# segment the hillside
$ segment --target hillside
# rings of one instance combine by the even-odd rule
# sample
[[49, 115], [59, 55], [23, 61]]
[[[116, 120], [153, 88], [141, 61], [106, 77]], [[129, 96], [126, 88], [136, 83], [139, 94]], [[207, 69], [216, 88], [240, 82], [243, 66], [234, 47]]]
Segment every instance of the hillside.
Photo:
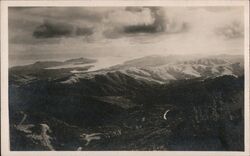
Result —
[[[30, 67], [17, 70], [10, 69], [9, 99], [10, 118], [11, 150], [25, 150], [31, 148], [35, 150], [159, 150], [226, 151], [244, 151], [244, 82], [243, 67], [235, 62], [231, 62], [227, 59], [202, 58], [189, 60], [179, 60], [173, 63], [162, 63], [155, 65], [151, 63], [147, 66], [138, 67], [137, 59], [111, 68], [91, 72], [79, 73], [72, 73], [67, 69], [55, 69], [47, 75], [43, 73], [53, 69], [43, 69], [30, 72]], [[145, 63], [140, 60], [140, 65]], [[163, 78], [159, 78], [160, 73]]]

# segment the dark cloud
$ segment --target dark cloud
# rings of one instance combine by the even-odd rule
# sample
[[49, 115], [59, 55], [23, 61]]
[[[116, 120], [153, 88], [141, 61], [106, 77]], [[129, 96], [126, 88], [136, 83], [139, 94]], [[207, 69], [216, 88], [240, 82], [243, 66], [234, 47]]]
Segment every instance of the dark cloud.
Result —
[[215, 32], [219, 35], [222, 36], [227, 39], [231, 39], [240, 38], [244, 37], [244, 30], [243, 26], [240, 22], [236, 21], [233, 22], [223, 27], [221, 27], [217, 28]]
[[189, 26], [187, 23], [183, 22], [177, 22], [173, 20], [168, 20], [168, 19], [165, 15], [164, 8], [158, 7], [126, 7], [125, 10], [136, 14], [137, 13], [145, 11], [145, 9], [149, 9], [150, 13], [150, 15], [152, 18], [152, 22], [150, 23], [140, 23], [138, 24], [132, 23], [129, 25], [123, 25], [119, 27], [113, 27], [112, 29], [108, 29], [103, 32], [104, 36], [108, 38], [116, 38], [125, 36], [144, 35], [149, 35], [165, 33], [166, 34], [170, 34], [183, 32], [188, 30]]
[[144, 25], [127, 26], [124, 27], [124, 32], [127, 33], [154, 33], [158, 32], [162, 30], [162, 27], [158, 27], [152, 24], [153, 25], [148, 25], [142, 24]]
[[141, 7], [126, 7], [125, 9], [126, 11], [135, 12], [140, 12], [144, 9]]
[[154, 20], [152, 24], [143, 24], [137, 25], [125, 26], [124, 28], [124, 32], [127, 33], [151, 33], [164, 32], [166, 28], [166, 23], [164, 13], [160, 8], [156, 7], [149, 7], [150, 11], [151, 11], [151, 15]]
[[44, 23], [34, 29], [33, 36], [36, 38], [54, 38], [67, 37], [84, 36], [88, 36], [93, 34], [93, 28], [91, 27], [77, 27], [66, 23], [60, 22], [54, 22], [47, 20], [45, 20]]
[[76, 34], [75, 32], [76, 36], [88, 36], [93, 34], [93, 28], [83, 28], [80, 27], [76, 28]]
[[152, 22], [150, 23], [139, 23], [141, 24], [136, 23], [132, 23], [129, 25], [122, 25], [114, 27], [108, 29], [103, 32], [104, 36], [108, 38], [117, 38], [122, 37], [128, 35], [128, 36], [140, 34], [153, 34], [157, 33], [164, 32], [166, 28], [166, 23], [164, 13], [162, 9], [158, 7], [126, 7], [125, 10], [136, 14], [137, 13], [139, 13], [145, 11], [144, 9], [149, 9], [150, 13], [150, 15], [152, 18]]
[[70, 24], [60, 23], [53, 23], [46, 20], [44, 23], [36, 28], [33, 33], [33, 36], [37, 38], [47, 38], [60, 37], [64, 37], [62, 36], [68, 37], [72, 34], [73, 30], [73, 26], [69, 25]]

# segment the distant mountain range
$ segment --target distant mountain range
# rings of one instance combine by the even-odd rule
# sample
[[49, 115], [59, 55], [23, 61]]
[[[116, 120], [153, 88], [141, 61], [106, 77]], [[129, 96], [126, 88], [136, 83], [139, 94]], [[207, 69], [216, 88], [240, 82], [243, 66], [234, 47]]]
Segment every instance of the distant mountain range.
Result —
[[174, 80], [215, 77], [225, 75], [241, 76], [244, 73], [243, 66], [244, 63], [243, 56], [237, 55], [223, 55], [204, 57], [193, 57], [173, 55], [168, 56], [164, 56], [152, 55], [154, 56], [149, 56], [124, 62], [125, 63], [101, 69], [94, 71], [88, 72], [88, 70], [95, 66], [95, 62], [98, 60], [84, 58], [80, 58], [68, 60], [61, 62], [52, 61], [38, 62], [30, 65], [14, 67], [10, 68], [11, 74], [14, 78], [10, 77], [10, 80], [17, 81], [17, 79], [24, 82], [28, 82], [39, 79], [44, 78], [51, 78], [55, 80], [64, 77], [68, 76], [68, 79], [61, 82], [62, 83], [72, 83], [76, 82], [80, 79], [85, 79], [94, 78], [95, 76], [106, 75], [106, 76], [123, 74], [131, 77], [137, 79], [144, 81], [150, 81], [158, 83], [165, 83]]
[[55, 61], [37, 62], [30, 65], [9, 68], [9, 94], [11, 150], [114, 150], [165, 150], [240, 151], [244, 150], [244, 63], [243, 56], [237, 55], [197, 56], [180, 56], [176, 55], [164, 56], [153, 55], [126, 61], [116, 65], [95, 68], [98, 60], [83, 58], [78, 58], [59, 62]]

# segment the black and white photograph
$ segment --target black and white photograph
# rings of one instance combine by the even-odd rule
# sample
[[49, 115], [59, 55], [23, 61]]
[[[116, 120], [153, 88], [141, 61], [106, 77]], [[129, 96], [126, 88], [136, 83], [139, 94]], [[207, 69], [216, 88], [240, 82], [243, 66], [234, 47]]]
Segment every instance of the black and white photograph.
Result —
[[0, 51], [8, 56], [5, 65], [7, 80], [4, 80], [8, 85], [5, 91], [2, 86], [1, 92], [7, 95], [7, 101], [2, 98], [1, 104], [6, 105], [8, 114], [8, 122], [9, 152], [69, 151], [75, 152], [94, 151], [164, 151], [245, 152], [248, 142], [245, 126], [249, 123], [249, 119], [245, 117], [249, 110], [246, 110], [248, 89], [248, 80], [246, 74], [249, 49], [246, 49], [246, 22], [245, 5], [182, 6], [154, 5], [146, 5], [101, 6], [8, 6], [6, 19], [8, 23], [7, 39], [8, 45], [8, 51]]

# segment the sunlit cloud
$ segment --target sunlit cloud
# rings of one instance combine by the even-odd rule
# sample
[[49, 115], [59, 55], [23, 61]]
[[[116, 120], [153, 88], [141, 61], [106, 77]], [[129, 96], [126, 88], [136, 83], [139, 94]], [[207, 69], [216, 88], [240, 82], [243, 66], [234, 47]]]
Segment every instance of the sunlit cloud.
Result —
[[20, 8], [17, 7], [9, 9], [9, 46], [11, 58], [15, 58], [10, 61], [12, 63], [14, 59], [23, 58], [30, 59], [34, 58], [71, 57], [106, 57], [110, 56], [129, 57], [129, 58], [155, 54], [165, 55], [174, 54], [187, 54], [198, 53], [202, 54], [233, 53], [243, 54], [244, 41], [244, 23], [243, 8], [239, 7], [100, 7], [96, 8], [92, 7], [42, 7]]

